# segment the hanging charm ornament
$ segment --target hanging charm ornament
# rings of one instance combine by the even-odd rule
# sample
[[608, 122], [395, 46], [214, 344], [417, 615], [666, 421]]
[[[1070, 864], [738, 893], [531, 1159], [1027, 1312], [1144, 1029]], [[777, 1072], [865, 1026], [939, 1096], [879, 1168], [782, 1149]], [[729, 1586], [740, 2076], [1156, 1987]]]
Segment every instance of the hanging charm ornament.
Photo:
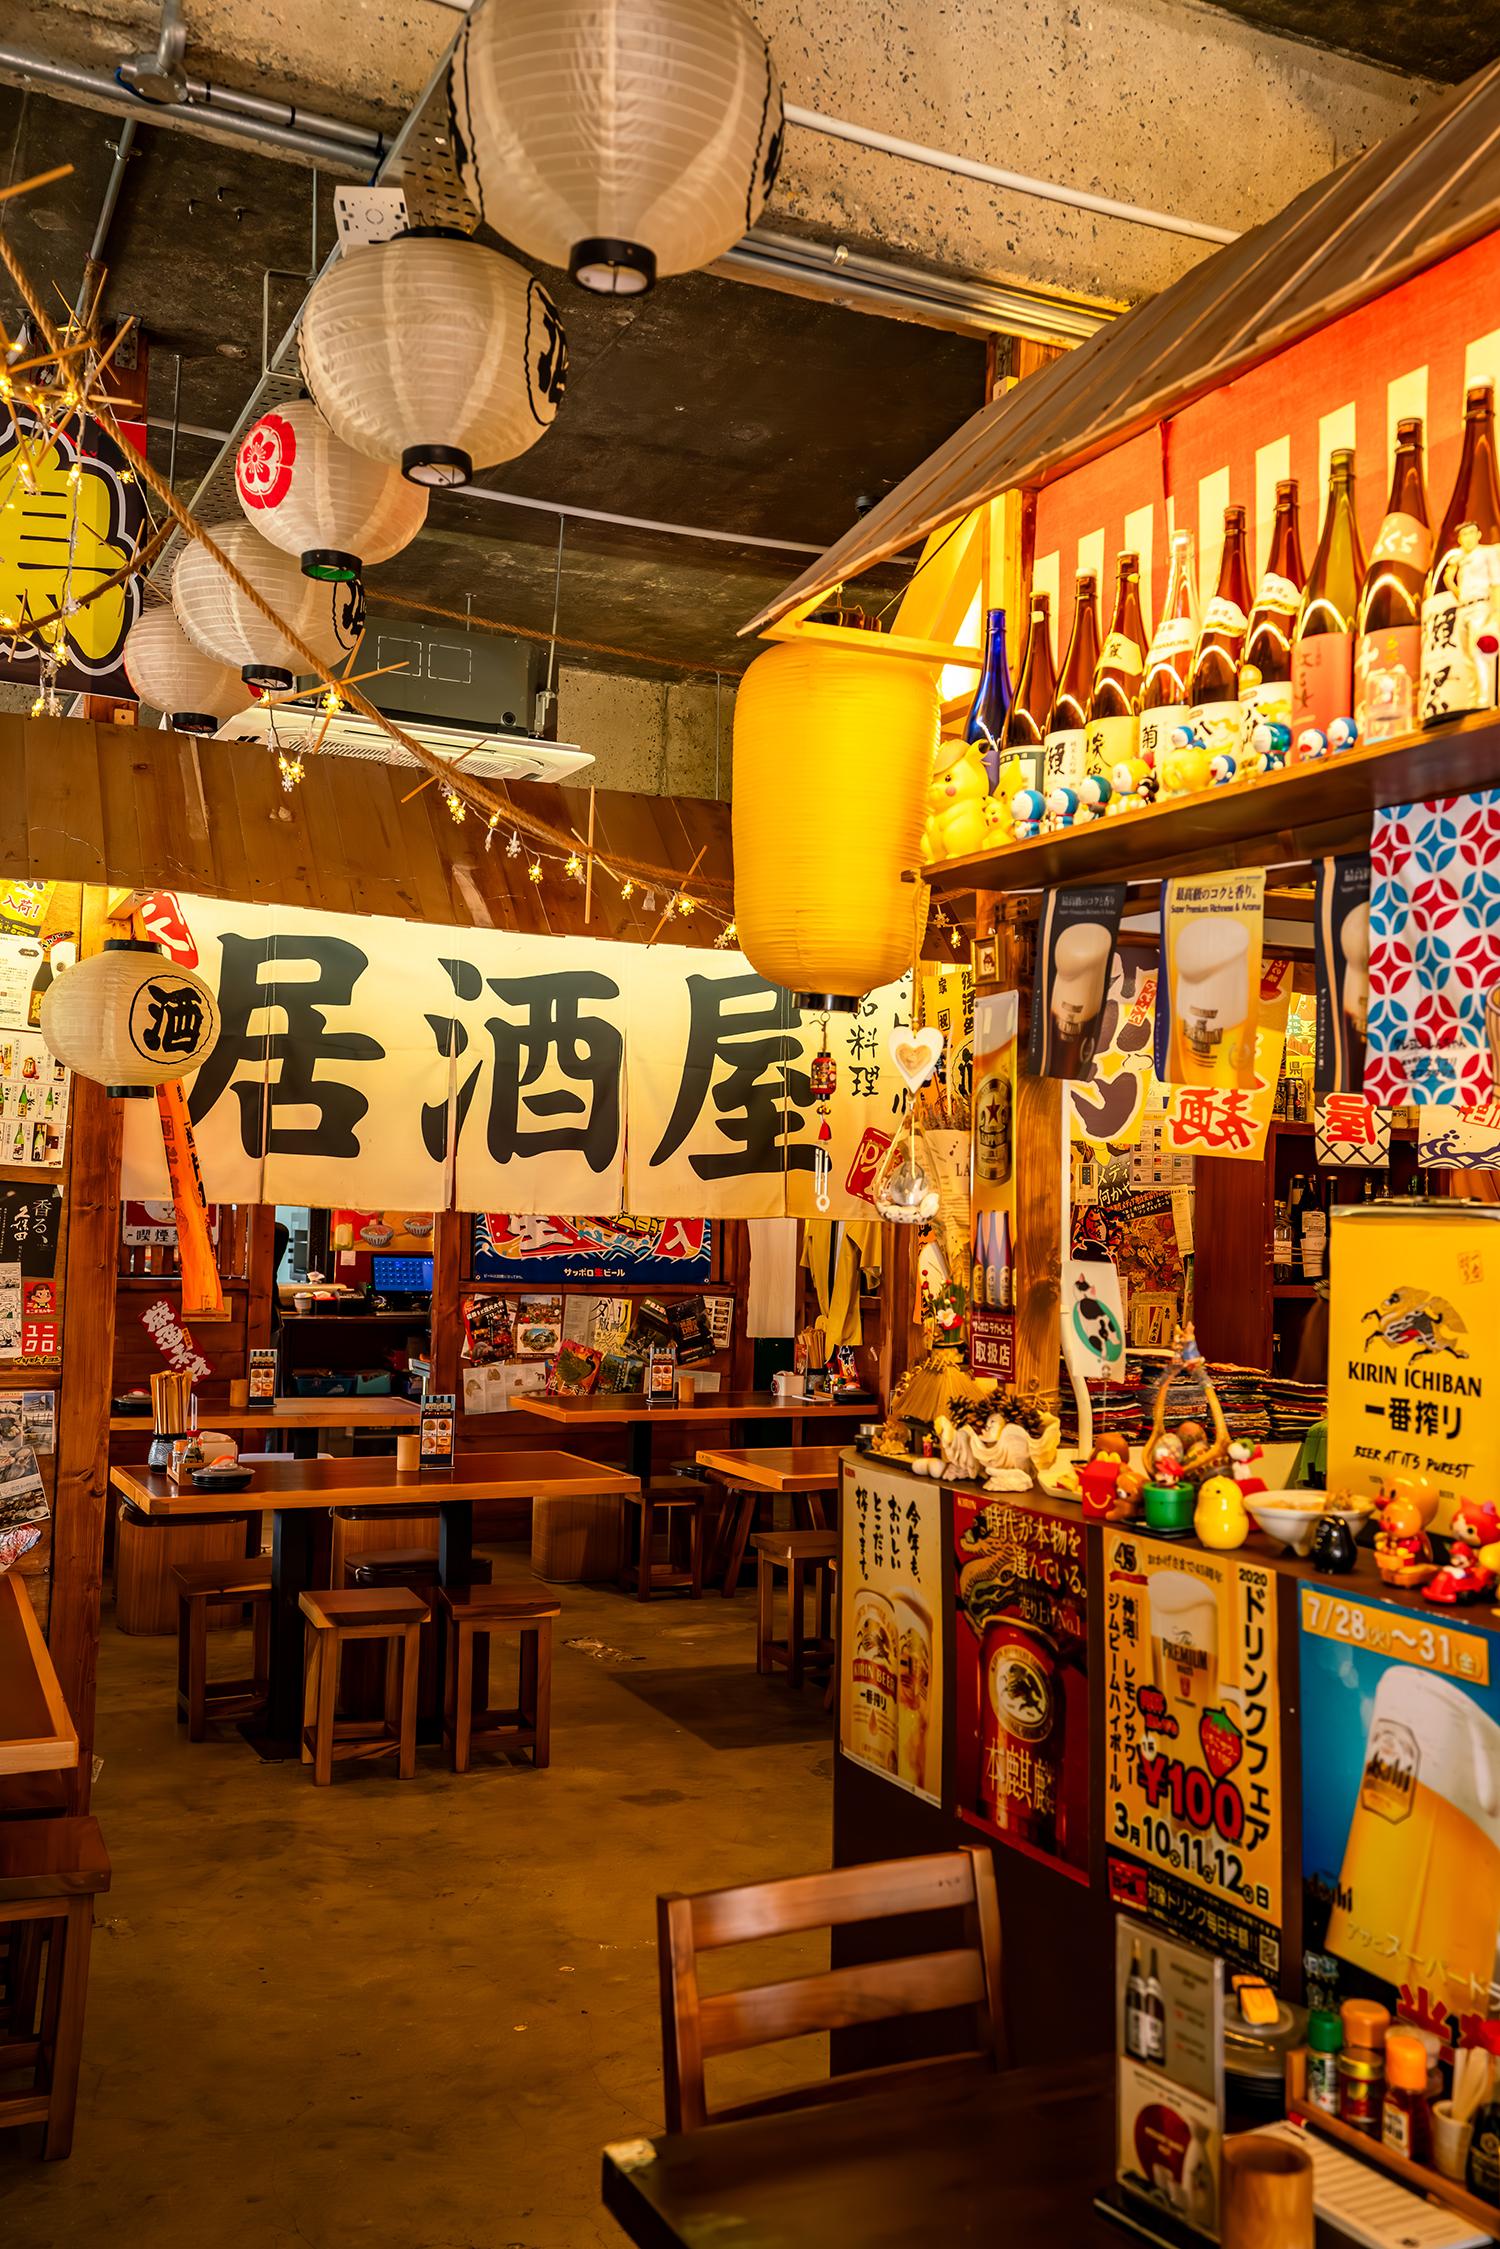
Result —
[[898, 1073], [911, 1093], [915, 1094], [931, 1077], [941, 1057], [944, 1040], [944, 1034], [935, 1028], [909, 1029], [898, 1027], [889, 1035], [888, 1050]]
[[937, 1215], [941, 1201], [939, 1162], [918, 1116], [919, 1093], [936, 1068], [944, 1047], [943, 1033], [930, 1027], [921, 1030], [895, 1029], [887, 1042], [892, 1061], [908, 1089], [905, 1115], [878, 1168], [869, 1193], [879, 1216], [897, 1223], [922, 1224]]
[[817, 1209], [821, 1212], [829, 1209], [832, 1165], [829, 1144], [832, 1138], [829, 1117], [829, 1107], [837, 1086], [837, 1066], [828, 1044], [828, 1016], [821, 1017], [821, 1045], [811, 1064], [810, 1087], [819, 1119], [816, 1147], [814, 1153], [814, 1198]]

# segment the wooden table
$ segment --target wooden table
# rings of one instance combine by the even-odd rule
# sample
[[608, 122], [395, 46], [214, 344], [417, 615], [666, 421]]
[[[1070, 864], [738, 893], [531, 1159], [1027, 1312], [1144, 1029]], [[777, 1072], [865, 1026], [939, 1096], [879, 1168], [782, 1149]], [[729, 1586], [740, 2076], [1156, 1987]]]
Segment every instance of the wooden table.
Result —
[[78, 1739], [23, 1579], [12, 1570], [0, 1577], [0, 1775], [67, 1770], [78, 1765]]
[[840, 1447], [796, 1445], [787, 1448], [701, 1449], [696, 1454], [697, 1464], [722, 1477], [730, 1486], [711, 1565], [713, 1573], [722, 1575], [722, 1590], [727, 1598], [737, 1590], [740, 1572], [757, 1510], [757, 1493], [806, 1497], [805, 1527], [825, 1529], [828, 1521], [819, 1495], [838, 1488], [840, 1480]]
[[649, 1402], [641, 1393], [606, 1393], [573, 1398], [530, 1395], [515, 1400], [512, 1407], [560, 1423], [572, 1436], [587, 1428], [626, 1426], [630, 1471], [645, 1483], [652, 1474], [652, 1434], [655, 1427], [728, 1423], [733, 1433], [740, 1425], [760, 1421], [791, 1422], [794, 1442], [800, 1442], [806, 1423], [879, 1419], [880, 1408], [873, 1401], [779, 1399], [769, 1392], [699, 1393], [689, 1405], [674, 1398]]
[[956, 2086], [951, 2076], [928, 2087], [910, 2081], [899, 2093], [865, 2094], [828, 2106], [715, 2125], [694, 2133], [618, 2144], [603, 2152], [604, 2205], [639, 2249], [826, 2249], [829, 2243], [859, 2245], [859, 2249], [909, 2249], [927, 2243], [1007, 2244], [1026, 2249], [1094, 2249], [1123, 2237], [1092, 2209], [1092, 2198], [1113, 2175], [1113, 2063], [1107, 2056], [1068, 2065], [1009, 2071]]
[[[199, 1404], [200, 1426], [230, 1434], [251, 1432], [290, 1435], [295, 1457], [314, 1457], [322, 1431], [364, 1431], [415, 1430], [419, 1427], [420, 1406], [412, 1401], [389, 1396], [280, 1397], [272, 1405], [255, 1408]], [[110, 1415], [109, 1435], [141, 1433], [149, 1440], [154, 1431], [151, 1412]]]
[[448, 1586], [469, 1582], [474, 1504], [482, 1501], [636, 1491], [634, 1476], [562, 1451], [459, 1454], [452, 1472], [398, 1470], [392, 1459], [297, 1461], [256, 1464], [248, 1487], [218, 1497], [136, 1466], [112, 1466], [110, 1482], [143, 1516], [168, 1523], [177, 1515], [242, 1514], [257, 1507], [273, 1512], [271, 1678], [267, 1722], [253, 1737], [265, 1756], [298, 1754], [302, 1711], [303, 1622], [298, 1605], [301, 1592], [312, 1586], [316, 1518], [335, 1507], [384, 1507], [400, 1512], [436, 1505], [439, 1509], [438, 1580]]

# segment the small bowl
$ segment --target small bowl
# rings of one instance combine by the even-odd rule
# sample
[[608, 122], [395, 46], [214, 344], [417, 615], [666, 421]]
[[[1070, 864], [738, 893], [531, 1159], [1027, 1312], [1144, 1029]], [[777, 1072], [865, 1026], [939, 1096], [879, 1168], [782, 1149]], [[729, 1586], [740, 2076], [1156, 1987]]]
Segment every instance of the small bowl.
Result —
[[1258, 1528], [1300, 1558], [1305, 1558], [1310, 1552], [1325, 1509], [1322, 1495], [1282, 1491], [1255, 1495], [1244, 1502]]
[[248, 1488], [254, 1481], [253, 1470], [248, 1467], [234, 1465], [222, 1467], [210, 1466], [192, 1471], [191, 1480], [195, 1488], [208, 1492], [231, 1492]]

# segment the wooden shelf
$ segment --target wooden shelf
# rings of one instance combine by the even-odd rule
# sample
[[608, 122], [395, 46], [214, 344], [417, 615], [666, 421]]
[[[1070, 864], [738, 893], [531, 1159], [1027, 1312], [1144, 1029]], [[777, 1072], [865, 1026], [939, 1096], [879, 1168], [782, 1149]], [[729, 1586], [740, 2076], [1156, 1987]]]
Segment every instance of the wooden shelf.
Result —
[[1064, 882], [1118, 880], [1138, 883], [1164, 875], [1254, 865], [1281, 867], [1367, 846], [1371, 813], [1379, 808], [1500, 785], [1500, 714], [1486, 713], [1434, 729], [1118, 815], [932, 866], [926, 876], [935, 892], [1030, 891]]
[[1290, 1283], [1273, 1283], [1271, 1293], [1273, 1300], [1297, 1300], [1310, 1301], [1317, 1292], [1315, 1284], [1304, 1282], [1292, 1282]]

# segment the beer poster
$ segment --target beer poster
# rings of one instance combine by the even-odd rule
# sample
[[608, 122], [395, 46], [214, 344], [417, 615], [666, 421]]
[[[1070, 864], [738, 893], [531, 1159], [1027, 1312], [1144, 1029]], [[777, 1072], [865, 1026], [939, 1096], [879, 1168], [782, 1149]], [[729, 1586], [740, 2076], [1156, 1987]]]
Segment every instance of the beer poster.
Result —
[[1200, 1551], [1105, 1527], [1105, 1829], [1111, 1894], [1115, 1902], [1274, 1980], [1280, 1955], [1282, 1829], [1274, 1571], [1252, 1560]]
[[1224, 2079], [1225, 1963], [1207, 1950], [1167, 1940], [1159, 1930], [1121, 1914], [1115, 1921], [1116, 2098], [1117, 2106], [1116, 2178], [1129, 2192], [1212, 2239], [1217, 2239], [1225, 2112]]
[[956, 1617], [953, 1685], [957, 1807], [963, 1819], [1004, 1843], [1086, 1884], [1089, 1879], [1089, 1794], [1088, 1635], [1083, 1527], [1080, 1518], [1011, 1499], [958, 1490], [953, 1496]]
[[1004, 991], [978, 997], [974, 1010], [971, 1211], [972, 1244], [970, 1357], [973, 1371], [1008, 1382], [1014, 1370], [1014, 1295], [1013, 1291], [1015, 1094], [1017, 1063], [1018, 994]]
[[844, 1464], [841, 1514], [840, 1613], [840, 1745], [843, 1753], [931, 1802], [941, 1802], [943, 1721], [940, 1485], [863, 1460]]
[[1374, 1990], [1401, 2015], [1457, 2044], [1500, 2007], [1495, 1971], [1500, 1932], [1500, 1683], [1495, 1679], [1492, 1635], [1465, 1627], [1464, 1612], [1412, 1608], [1309, 1583], [1300, 1589], [1304, 1943], [1362, 1972], [1345, 1990]]
[[1089, 1078], [1099, 1045], [1113, 955], [1127, 892], [1124, 883], [1048, 891], [1039, 933], [1026, 1067], [1029, 1075], [1073, 1079]]
[[1500, 1478], [1500, 1425], [1496, 1415], [1497, 1377], [1490, 1352], [1500, 1323], [1500, 1207], [1466, 1200], [1373, 1204], [1334, 1212], [1331, 1229], [1327, 1487], [1374, 1497], [1391, 1477], [1426, 1478], [1437, 1490], [1437, 1508], [1429, 1529], [1447, 1535], [1456, 1501], [1467, 1492], [1492, 1492]]

